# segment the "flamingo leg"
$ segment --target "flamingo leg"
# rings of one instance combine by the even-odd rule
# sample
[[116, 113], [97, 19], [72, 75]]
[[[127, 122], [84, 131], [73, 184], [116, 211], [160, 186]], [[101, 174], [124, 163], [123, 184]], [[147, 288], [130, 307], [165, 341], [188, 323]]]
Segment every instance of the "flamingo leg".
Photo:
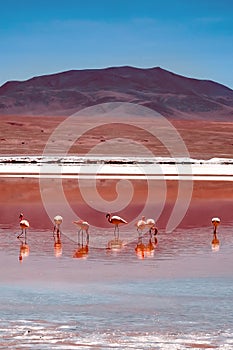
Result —
[[149, 232], [150, 239], [152, 239], [152, 231], [150, 227]]
[[25, 244], [27, 244], [26, 240], [27, 242], [27, 230], [25, 228], [25, 235], [24, 233], [25, 240]]
[[119, 240], [119, 226], [117, 224], [116, 228], [117, 226], [117, 240]]
[[89, 234], [87, 229], [86, 231], [86, 243], [88, 246], [89, 242]]
[[53, 232], [53, 236], [54, 238], [56, 232], [57, 236], [61, 233], [60, 229], [60, 225], [58, 224], [57, 223], [54, 227]]
[[138, 241], [139, 239], [141, 243], [142, 241], [143, 232], [142, 229], [137, 228], [138, 236]]
[[24, 233], [23, 228], [21, 232], [17, 237], [18, 239], [21, 238]]
[[55, 236], [55, 232], [53, 236], [54, 238], [55, 243], [58, 243], [60, 239], [60, 232], [58, 229]]
[[81, 229], [79, 229], [77, 233], [78, 239], [78, 245], [80, 245], [80, 233]]
[[81, 231], [81, 243], [83, 247], [83, 228]]

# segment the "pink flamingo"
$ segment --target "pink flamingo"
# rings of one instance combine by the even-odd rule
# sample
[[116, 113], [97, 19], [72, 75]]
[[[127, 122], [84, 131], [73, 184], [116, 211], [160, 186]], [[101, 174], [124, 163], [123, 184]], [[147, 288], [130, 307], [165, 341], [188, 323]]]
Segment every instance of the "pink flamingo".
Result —
[[212, 217], [212, 223], [214, 227], [214, 232], [212, 233], [216, 234], [217, 232], [217, 228], [220, 223], [220, 219], [218, 217], [214, 217], [213, 219]]
[[20, 227], [22, 231], [20, 232], [22, 233], [17, 236], [17, 238], [23, 237], [22, 236], [24, 233], [25, 243], [26, 245], [26, 236], [27, 230], [30, 226], [28, 220], [24, 219], [24, 217], [22, 213], [21, 213], [19, 217], [20, 219]]
[[107, 218], [109, 223], [113, 224], [115, 226], [114, 231], [114, 233], [115, 239], [119, 239], [119, 225], [122, 224], [127, 224], [128, 222], [122, 218], [118, 216], [115, 215], [113, 216], [112, 217], [110, 213], [107, 213], [106, 215], [106, 219]]
[[60, 234], [60, 225], [61, 225], [63, 221], [63, 217], [59, 215], [56, 215], [54, 218], [54, 224], [53, 235], [55, 234], [55, 230], [57, 234]]
[[146, 225], [149, 229], [149, 232], [155, 225], [155, 220], [151, 218], [150, 218], [146, 220]]
[[212, 223], [214, 227], [213, 236], [212, 245], [212, 249], [215, 251], [219, 250], [219, 244], [220, 244], [219, 240], [217, 236], [217, 228], [220, 223], [220, 219], [218, 217], [214, 217], [213, 219], [212, 217]]
[[142, 216], [142, 219], [138, 220], [136, 224], [137, 230], [139, 234], [142, 234], [143, 231], [146, 227], [146, 220], [145, 216]]
[[74, 224], [78, 226], [79, 230], [78, 228], [78, 245], [80, 242], [80, 232], [81, 234], [81, 243], [83, 246], [83, 235], [85, 230], [86, 234], [86, 243], [88, 246], [89, 242], [89, 223], [86, 221], [79, 219], [81, 220], [75, 221], [73, 221]]

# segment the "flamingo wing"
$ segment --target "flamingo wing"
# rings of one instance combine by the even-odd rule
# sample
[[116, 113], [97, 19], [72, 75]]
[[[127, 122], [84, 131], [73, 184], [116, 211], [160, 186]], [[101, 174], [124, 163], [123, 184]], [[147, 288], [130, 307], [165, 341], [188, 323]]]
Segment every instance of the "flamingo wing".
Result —
[[127, 221], [120, 217], [116, 215], [115, 215], [111, 217], [111, 222], [115, 224], [118, 224], [123, 223], [127, 224]]
[[147, 219], [146, 224], [148, 227], [151, 227], [155, 225], [155, 220], [153, 219]]
[[83, 221], [82, 226], [86, 229], [90, 228], [89, 227], [89, 223], [87, 221]]
[[75, 221], [72, 222], [75, 224], [83, 230], [88, 230], [89, 226], [89, 223], [86, 221], [84, 221], [80, 219], [81, 220]]
[[20, 221], [20, 227], [30, 228], [28, 227], [30, 226], [28, 221], [24, 219]]
[[74, 225], [75, 224], [79, 226], [83, 224], [83, 220], [79, 219], [81, 220], [73, 221]]
[[136, 224], [137, 227], [140, 228], [144, 228], [146, 226], [146, 222], [143, 220], [139, 220]]
[[54, 222], [57, 224], [61, 224], [63, 220], [62, 216], [58, 215], [57, 214], [54, 218]]
[[213, 219], [212, 217], [212, 222], [216, 222], [220, 223], [220, 219], [218, 217], [214, 217]]

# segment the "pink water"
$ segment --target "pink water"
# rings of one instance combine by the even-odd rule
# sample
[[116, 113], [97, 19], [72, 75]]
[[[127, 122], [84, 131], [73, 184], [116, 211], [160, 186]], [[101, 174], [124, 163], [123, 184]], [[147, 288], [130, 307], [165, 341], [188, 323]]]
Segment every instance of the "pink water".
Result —
[[[211, 250], [212, 227], [193, 227], [178, 229], [171, 234], [160, 231], [158, 235], [158, 242], [153, 254], [145, 255], [143, 259], [136, 254], [137, 234], [135, 230], [135, 240], [130, 240], [120, 251], [106, 251], [107, 242], [112, 233], [112, 228], [103, 232], [92, 231], [88, 254], [85, 259], [75, 259], [71, 257], [77, 248], [77, 243], [63, 232], [61, 236], [62, 252], [59, 257], [55, 257], [54, 242], [51, 229], [38, 231], [32, 228], [28, 235], [29, 255], [19, 262], [20, 241], [16, 238], [19, 227], [12, 225], [0, 225], [0, 261], [1, 265], [0, 278], [1, 289], [0, 300], [0, 349], [19, 349], [177, 349], [204, 348], [233, 349], [233, 275], [232, 271], [233, 261], [233, 237], [232, 233], [233, 221], [220, 225], [218, 236], [220, 243], [219, 250]], [[125, 230], [124, 237], [128, 236]], [[127, 233], [132, 237], [132, 232]]]

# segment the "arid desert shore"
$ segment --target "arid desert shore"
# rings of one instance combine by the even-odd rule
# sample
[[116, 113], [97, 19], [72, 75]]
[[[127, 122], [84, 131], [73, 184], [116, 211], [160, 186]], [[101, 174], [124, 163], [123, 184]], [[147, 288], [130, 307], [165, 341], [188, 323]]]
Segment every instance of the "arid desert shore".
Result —
[[[0, 132], [1, 155], [39, 155], [43, 153], [46, 144], [54, 131], [66, 118], [53, 116], [25, 116], [17, 115], [13, 116], [1, 115]], [[191, 158], [200, 159], [208, 159], [216, 157], [221, 158], [231, 158], [233, 155], [233, 143], [232, 139], [233, 129], [233, 122], [222, 121], [211, 121], [208, 117], [207, 120], [181, 120], [175, 119], [169, 121], [180, 135], [187, 148]], [[114, 128], [95, 128], [78, 138], [69, 150], [70, 154], [85, 155], [95, 144], [102, 143], [114, 137], [120, 137], [129, 139], [139, 143], [152, 151], [155, 156], [169, 156], [168, 150], [155, 137], [144, 130], [135, 130], [124, 125], [120, 125], [120, 129]], [[59, 141], [64, 143], [69, 141], [64, 134], [64, 139]], [[120, 142], [119, 149], [114, 150], [120, 154], [122, 150]], [[80, 124], [85, 124], [85, 117], [82, 121], [79, 116]], [[152, 120], [151, 123], [154, 124], [157, 122]]]

